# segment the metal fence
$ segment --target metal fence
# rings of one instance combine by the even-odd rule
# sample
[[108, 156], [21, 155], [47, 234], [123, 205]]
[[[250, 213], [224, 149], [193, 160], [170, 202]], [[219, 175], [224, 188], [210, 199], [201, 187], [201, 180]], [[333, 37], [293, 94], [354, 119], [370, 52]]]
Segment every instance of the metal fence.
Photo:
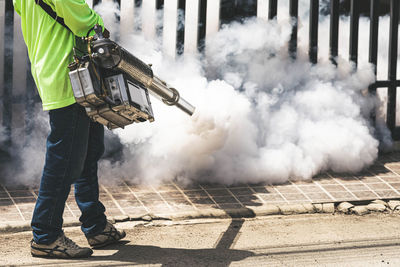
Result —
[[[219, 30], [221, 24], [249, 16], [256, 16], [271, 20], [278, 16], [278, 0], [145, 0], [118, 0], [121, 8], [120, 24], [132, 28], [132, 10], [139, 7], [143, 10], [147, 10], [151, 16], [140, 25], [140, 29], [150, 38], [155, 35], [157, 30], [155, 20], [151, 18], [158, 9], [164, 12], [163, 30], [163, 48], [165, 53], [174, 56], [178, 54], [194, 52], [203, 48], [207, 37]], [[0, 1], [0, 34], [4, 37], [0, 47], [0, 98], [0, 119], [7, 136], [6, 145], [10, 145], [13, 128], [25, 127], [29, 133], [29, 124], [32, 114], [33, 103], [39, 101], [29, 69], [29, 64], [26, 51], [20, 31], [19, 17], [15, 16], [11, 0]], [[359, 36], [359, 22], [361, 13], [370, 17], [369, 61], [377, 66], [378, 50], [379, 11], [385, 5], [390, 5], [390, 35], [388, 59], [388, 75], [386, 80], [379, 80], [370, 86], [370, 92], [375, 93], [378, 88], [386, 88], [388, 97], [387, 104], [386, 122], [395, 140], [400, 140], [400, 128], [396, 124], [396, 108], [397, 88], [400, 84], [396, 74], [397, 70], [399, 10], [399, 0], [348, 0], [349, 7], [348, 11], [350, 18], [349, 59], [357, 64], [358, 60]], [[331, 61], [335, 64], [339, 48], [338, 42], [339, 36], [339, 17], [343, 9], [343, 1], [337, 0], [309, 0], [309, 61], [315, 64], [318, 62], [318, 32], [321, 3], [325, 4], [327, 8], [322, 10], [330, 16], [329, 52]], [[288, 48], [291, 57], [295, 59], [297, 55], [298, 40], [298, 16], [299, 0], [289, 0], [289, 7], [287, 11], [294, 21], [293, 28]], [[185, 18], [185, 23], [178, 28], [176, 17], [178, 13]], [[99, 4], [100, 0], [86, 0], [90, 7]], [[368, 3], [370, 8], [365, 8]]]

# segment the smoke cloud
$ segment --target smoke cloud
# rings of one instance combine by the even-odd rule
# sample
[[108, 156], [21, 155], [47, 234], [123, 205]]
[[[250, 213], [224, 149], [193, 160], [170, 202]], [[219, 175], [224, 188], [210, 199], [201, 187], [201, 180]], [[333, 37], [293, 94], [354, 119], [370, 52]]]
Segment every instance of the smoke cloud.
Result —
[[[196, 180], [228, 184], [250, 182], [282, 183], [290, 179], [310, 179], [318, 173], [329, 170], [337, 172], [357, 172], [372, 164], [377, 157], [379, 144], [377, 138], [383, 139], [386, 133], [385, 145], [390, 146], [391, 139], [387, 137], [387, 130], [376, 131], [368, 119], [373, 108], [378, 104], [376, 99], [366, 93], [369, 84], [374, 81], [373, 67], [362, 60], [357, 70], [341, 56], [338, 67], [332, 66], [322, 48], [319, 65], [313, 66], [308, 62], [307, 49], [303, 36], [307, 36], [307, 12], [300, 13], [299, 47], [298, 58], [295, 62], [287, 54], [287, 45], [291, 31], [291, 19], [283, 16], [277, 21], [269, 22], [253, 18], [244, 22], [225, 25], [219, 33], [207, 41], [205, 57], [186, 55], [174, 62], [162, 55], [159, 44], [146, 40], [140, 35], [121, 34], [123, 46], [146, 62], [152, 63], [155, 73], [180, 91], [181, 95], [197, 107], [193, 118], [154, 99], [153, 103], [156, 119], [154, 123], [137, 124], [115, 131], [124, 145], [123, 160], [116, 163], [103, 162], [102, 176], [108, 180], [113, 177], [153, 183], [174, 179], [185, 182]], [[329, 24], [321, 23], [321, 32], [328, 32]], [[301, 1], [300, 11], [305, 11], [306, 1]], [[348, 27], [348, 20], [342, 19], [343, 28]], [[369, 40], [363, 34], [360, 40]]]
[[[122, 46], [147, 63], [152, 63], [155, 74], [179, 90], [182, 96], [197, 107], [195, 113], [191, 118], [179, 110], [152, 99], [156, 122], [135, 124], [122, 129], [106, 132], [107, 158], [101, 161], [99, 173], [102, 183], [117, 183], [122, 180], [156, 184], [163, 181], [176, 180], [180, 182], [205, 181], [229, 184], [251, 182], [282, 183], [288, 180], [309, 179], [321, 172], [329, 170], [337, 172], [356, 172], [371, 165], [377, 157], [379, 146], [389, 148], [391, 144], [390, 134], [384, 125], [384, 112], [378, 114], [377, 128], [372, 127], [369, 117], [375, 106], [382, 106], [379, 99], [367, 94], [368, 85], [374, 81], [373, 68], [367, 62], [368, 48], [363, 44], [368, 43], [368, 31], [360, 31], [360, 64], [357, 70], [347, 60], [348, 51], [346, 37], [340, 38], [340, 53], [337, 67], [330, 63], [328, 57], [328, 18], [321, 16], [320, 23], [319, 64], [313, 66], [308, 61], [308, 1], [301, 0], [299, 7], [299, 39], [297, 60], [293, 60], [287, 53], [292, 21], [281, 11], [277, 22], [253, 18], [240, 23], [236, 22], [223, 26], [220, 32], [208, 39], [204, 55], [185, 55], [174, 60], [163, 55], [160, 31], [155, 40], [148, 40], [139, 32], [119, 32], [118, 15], [118, 6], [106, 0], [95, 8], [101, 14], [114, 40], [118, 39]], [[36, 135], [31, 136], [28, 144], [19, 145], [17, 150], [23, 164], [16, 170], [6, 175], [25, 184], [37, 183], [43, 166], [45, 139], [48, 130], [47, 115], [41, 114], [38, 119], [39, 130]], [[344, 16], [341, 20], [341, 35], [345, 36], [350, 23]], [[383, 47], [379, 47], [380, 63], [388, 61]], [[280, 1], [279, 9], [288, 10], [286, 1]], [[136, 16], [134, 20], [135, 25], [142, 25], [141, 16]], [[360, 28], [366, 27], [368, 21], [362, 18]], [[381, 19], [381, 27], [389, 21], [387, 17]], [[386, 71], [377, 69], [380, 76]], [[157, 12], [158, 22], [162, 16]], [[38, 160], [39, 151], [42, 159]]]

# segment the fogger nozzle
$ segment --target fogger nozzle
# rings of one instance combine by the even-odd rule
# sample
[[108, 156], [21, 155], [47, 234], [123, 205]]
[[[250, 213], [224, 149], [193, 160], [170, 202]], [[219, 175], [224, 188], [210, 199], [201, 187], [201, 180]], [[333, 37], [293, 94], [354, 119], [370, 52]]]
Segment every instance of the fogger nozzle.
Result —
[[106, 38], [102, 37], [101, 32], [97, 34], [94, 41], [92, 41], [91, 52], [92, 57], [96, 64], [106, 69], [117, 70], [124, 73], [145, 86], [153, 96], [159, 99], [164, 103], [168, 105], [174, 105], [186, 113], [190, 115], [194, 114], [195, 107], [181, 97], [177, 90], [168, 86], [165, 82], [154, 75], [150, 66], [146, 64], [116, 43]]

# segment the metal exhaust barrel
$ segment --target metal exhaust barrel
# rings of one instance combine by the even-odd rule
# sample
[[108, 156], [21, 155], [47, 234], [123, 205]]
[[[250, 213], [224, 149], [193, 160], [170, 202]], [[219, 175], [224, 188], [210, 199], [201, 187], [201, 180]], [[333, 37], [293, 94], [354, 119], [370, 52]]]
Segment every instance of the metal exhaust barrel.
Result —
[[151, 67], [140, 60], [116, 43], [102, 36], [101, 29], [95, 28], [96, 34], [93, 41], [91, 41], [90, 51], [89, 51], [95, 63], [101, 67], [122, 72], [144, 85], [148, 89], [151, 94], [160, 100], [165, 104], [177, 107], [189, 115], [194, 114], [195, 107], [181, 97], [177, 90], [168, 86], [164, 81], [154, 75]]

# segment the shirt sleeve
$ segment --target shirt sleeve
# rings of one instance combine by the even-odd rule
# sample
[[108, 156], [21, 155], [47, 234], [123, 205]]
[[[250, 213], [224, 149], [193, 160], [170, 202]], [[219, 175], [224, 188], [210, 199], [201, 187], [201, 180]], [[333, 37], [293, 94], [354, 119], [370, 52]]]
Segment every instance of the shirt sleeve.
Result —
[[76, 36], [83, 37], [87, 35], [88, 31], [98, 24], [104, 27], [104, 24], [102, 18], [86, 4], [85, 0], [53, 0], [55, 11], [59, 17], [63, 18], [65, 23], [71, 30]]
[[15, 0], [13, 0], [13, 3], [14, 9], [17, 13], [17, 14], [21, 15], [20, 7], [18, 2]]

